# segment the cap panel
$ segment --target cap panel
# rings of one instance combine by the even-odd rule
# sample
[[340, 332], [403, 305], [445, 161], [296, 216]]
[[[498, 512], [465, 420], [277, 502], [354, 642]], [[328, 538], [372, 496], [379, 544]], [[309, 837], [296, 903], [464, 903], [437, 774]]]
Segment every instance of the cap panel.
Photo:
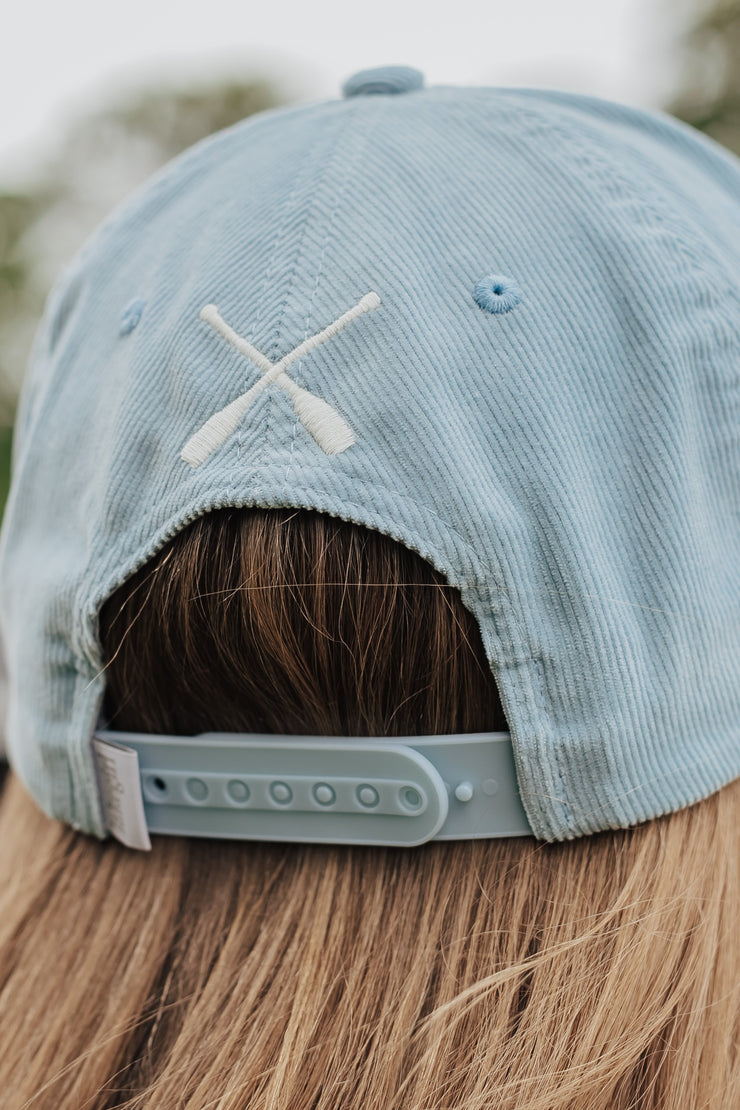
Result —
[[[170, 460], [161, 427], [180, 421], [186, 394], [167, 371], [181, 355], [179, 321], [189, 316], [187, 283], [179, 284], [180, 275], [199, 271], [218, 212], [208, 185], [213, 161], [236, 187], [248, 185], [254, 204], [243, 250], [251, 251], [250, 228], [266, 222], [266, 208], [279, 202], [285, 210], [300, 189], [299, 164], [322, 158], [322, 145], [333, 141], [332, 105], [326, 105], [315, 124], [316, 108], [283, 110], [280, 125], [303, 139], [303, 147], [294, 145], [293, 172], [257, 155], [245, 165], [243, 135], [255, 150], [271, 151], [272, 112], [208, 138], [177, 158], [122, 203], [86, 242], [53, 286], [36, 336], [16, 427], [14, 480], [4, 519], [0, 573], [3, 634], [8, 648], [9, 713], [8, 758], [45, 812], [100, 835], [104, 834], [88, 740], [102, 696], [100, 649], [90, 647], [81, 630], [86, 621], [78, 597], [85, 594], [87, 567], [108, 556], [107, 544], [127, 559], [121, 537], [135, 526], [136, 513], [151, 511], [151, 499], [171, 492]], [[142, 293], [146, 305], [136, 329], [122, 337], [119, 330], [121, 308]], [[225, 263], [230, 264], [228, 227], [223, 234]], [[351, 114], [351, 106], [340, 104], [337, 119]], [[279, 257], [272, 251], [273, 273], [279, 273]], [[148, 486], [141, 475], [157, 476]]]

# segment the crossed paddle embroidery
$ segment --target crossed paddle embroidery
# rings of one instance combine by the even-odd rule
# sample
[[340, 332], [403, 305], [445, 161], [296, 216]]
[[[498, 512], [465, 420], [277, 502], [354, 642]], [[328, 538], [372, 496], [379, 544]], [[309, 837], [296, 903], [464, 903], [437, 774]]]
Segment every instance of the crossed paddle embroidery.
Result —
[[325, 401], [297, 385], [285, 372], [288, 366], [331, 338], [357, 317], [379, 306], [381, 302], [377, 293], [369, 292], [353, 307], [320, 332], [306, 339], [274, 364], [255, 347], [236, 332], [222, 319], [215, 304], [207, 304], [200, 310], [199, 317], [209, 323], [230, 343], [262, 371], [263, 375], [252, 387], [206, 421], [184, 446], [181, 453], [182, 460], [194, 468], [198, 467], [231, 435], [254, 398], [270, 383], [274, 382], [289, 394], [297, 417], [326, 454], [340, 454], [355, 442], [354, 433], [337, 411]]

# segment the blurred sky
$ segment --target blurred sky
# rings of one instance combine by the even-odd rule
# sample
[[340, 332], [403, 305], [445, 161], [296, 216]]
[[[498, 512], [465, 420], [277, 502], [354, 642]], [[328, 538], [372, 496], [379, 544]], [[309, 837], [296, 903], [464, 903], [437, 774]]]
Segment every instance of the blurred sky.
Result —
[[264, 0], [258, 4], [248, 0], [128, 0], [124, 5], [97, 0], [8, 0], [3, 12], [0, 51], [0, 186], [19, 187], [63, 136], [68, 122], [82, 113], [119, 100], [143, 86], [259, 75], [279, 79], [284, 96], [303, 101], [339, 95], [340, 82], [360, 68], [383, 64], [408, 64], [424, 70], [428, 84], [526, 84], [566, 88], [650, 107], [662, 105], [675, 89], [677, 67], [675, 47], [689, 0], [486, 0], [374, 0], [368, 4], [343, 0]]

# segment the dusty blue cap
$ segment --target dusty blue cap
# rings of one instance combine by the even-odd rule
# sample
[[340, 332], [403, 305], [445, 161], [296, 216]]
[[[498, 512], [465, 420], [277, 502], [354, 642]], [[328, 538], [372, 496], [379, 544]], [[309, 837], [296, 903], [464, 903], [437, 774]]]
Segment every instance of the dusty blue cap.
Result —
[[0, 605], [9, 676], [8, 758], [45, 812], [99, 837], [106, 834], [91, 747], [105, 685], [95, 623], [103, 600], [189, 521], [220, 506], [305, 506], [378, 530], [411, 547], [443, 573], [476, 618], [508, 721], [521, 800], [535, 836], [554, 841], [637, 823], [703, 799], [740, 774], [740, 171], [734, 156], [669, 116], [559, 91], [426, 86], [416, 70], [392, 65], [348, 79], [341, 99], [263, 112], [200, 142], [163, 168], [110, 216], [71, 261], [50, 295], [33, 347], [17, 425], [13, 481], [0, 548]]

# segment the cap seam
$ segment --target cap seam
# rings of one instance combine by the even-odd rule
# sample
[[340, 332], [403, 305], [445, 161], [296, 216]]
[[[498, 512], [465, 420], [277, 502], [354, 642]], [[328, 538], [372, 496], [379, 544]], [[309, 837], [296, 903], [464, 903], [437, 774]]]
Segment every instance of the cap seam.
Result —
[[[349, 172], [345, 170], [344, 183], [337, 193], [323, 239], [317, 272], [309, 300], [303, 338], [304, 342], [309, 337], [311, 316], [318, 287], [325, 253], [334, 219], [349, 178]], [[328, 175], [331, 161], [335, 157], [340, 138], [345, 132], [347, 124], [344, 129], [337, 129], [331, 151], [326, 154], [323, 169], [315, 185], [315, 192]], [[295, 279], [295, 274], [300, 262], [301, 254], [308, 232], [308, 227], [311, 220], [311, 212], [308, 213], [294, 259], [291, 277], [291, 289]], [[287, 486], [292, 465], [294, 448], [299, 420], [295, 413], [293, 421], [290, 452], [280, 495]], [[292, 373], [294, 380], [298, 377], [303, 359], [299, 359]], [[271, 441], [266, 436], [265, 445]], [[351, 115], [345, 119], [353, 120]]]
[[[288, 280], [279, 315], [272, 331], [272, 337], [266, 338], [265, 353], [268, 358], [280, 357], [278, 353], [285, 311], [306, 240], [313, 211], [317, 208], [316, 193], [328, 174], [330, 163], [352, 117], [338, 112], [332, 141], [319, 151], [313, 145], [305, 152], [302, 169], [289, 196], [280, 210], [279, 219], [283, 219], [290, 204], [309, 177], [309, 169], [313, 167], [317, 158], [321, 159], [319, 172], [311, 183], [311, 197], [298, 241], [292, 245], [291, 260], [286, 269]], [[258, 484], [261, 465], [266, 457], [271, 439], [271, 429], [274, 416], [274, 401], [270, 390], [265, 405], [266, 433], [262, 442], [263, 446], [251, 469], [254, 481]], [[264, 303], [265, 292], [269, 287], [269, 278], [272, 271], [272, 260], [266, 269], [260, 294], [258, 309], [253, 316], [255, 320]], [[241, 447], [242, 428], [237, 430], [237, 439]], [[254, 339], [254, 325], [250, 330], [250, 336]], [[276, 233], [273, 243], [280, 239]]]
[[[345, 169], [342, 185], [336, 193], [333, 206], [325, 228], [315, 279], [309, 302], [303, 340], [309, 337], [311, 314], [318, 289], [326, 250], [341, 202], [345, 194], [356, 164], [354, 162]], [[376, 112], [372, 126], [361, 133], [362, 142], [355, 147], [354, 156], [359, 156], [357, 152], [367, 148], [371, 137], [376, 131], [392, 106], [388, 98], [378, 98], [384, 101]], [[297, 413], [293, 420], [291, 448], [279, 497], [283, 495], [287, 489], [294, 463], [294, 448], [299, 420]], [[307, 379], [301, 377], [303, 357], [296, 364], [293, 375], [297, 382], [300, 377], [304, 383]], [[338, 133], [331, 156], [335, 154], [340, 137]], [[327, 164], [320, 180], [327, 175], [329, 167], [327, 157]], [[305, 242], [308, 220], [301, 241], [301, 245]], [[354, 121], [355, 110], [348, 118], [348, 123]], [[359, 97], [352, 100], [364, 99]]]
[[[651, 196], [638, 193], [632, 180], [624, 174], [617, 160], [607, 161], [598, 145], [602, 135], [593, 136], [593, 143], [587, 148], [583, 142], [581, 134], [575, 129], [569, 131], [562, 124], [552, 120], [549, 125], [550, 130], [560, 135], [577, 149], [585, 169], [589, 174], [595, 188], [605, 200], [604, 179], [618, 183], [624, 197], [638, 205], [641, 211], [648, 214], [654, 225], [670, 232], [672, 242], [675, 248], [689, 263], [703, 274], [712, 286], [716, 286], [718, 272], [724, 277], [723, 294], [736, 301], [740, 299], [730, 281], [723, 260], [716, 254], [710, 255], [716, 269], [714, 273], [706, 268], [705, 256], [710, 244], [702, 244], [701, 250], [695, 240], [695, 232], [675, 217], [670, 208], [663, 212], [658, 211]], [[614, 208], [611, 199], [607, 196], [609, 207]], [[598, 169], [603, 176], [599, 176]]]

